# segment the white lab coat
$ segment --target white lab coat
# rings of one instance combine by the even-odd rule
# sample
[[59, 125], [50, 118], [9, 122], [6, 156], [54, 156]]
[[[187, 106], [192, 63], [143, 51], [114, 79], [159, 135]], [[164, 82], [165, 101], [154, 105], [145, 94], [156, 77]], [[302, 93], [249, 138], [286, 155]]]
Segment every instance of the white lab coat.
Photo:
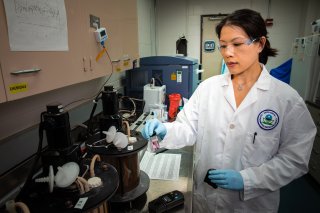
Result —
[[[160, 146], [172, 149], [190, 145], [195, 145], [194, 168], [193, 205], [193, 212], [243, 212], [247, 213], [268, 212], [277, 212], [280, 198], [279, 188], [308, 172], [308, 163], [316, 131], [316, 128], [303, 100], [296, 91], [286, 84], [272, 77], [263, 65], [263, 70], [260, 76], [238, 108], [236, 106], [230, 73], [212, 77], [201, 83], [183, 109], [178, 115], [176, 121], [172, 123], [165, 123], [167, 133]], [[244, 190], [239, 192], [220, 188], [214, 189], [203, 181], [207, 171], [211, 168], [220, 169], [233, 169], [241, 172], [244, 182]], [[269, 126], [264, 123], [267, 113], [273, 113], [272, 121]]]

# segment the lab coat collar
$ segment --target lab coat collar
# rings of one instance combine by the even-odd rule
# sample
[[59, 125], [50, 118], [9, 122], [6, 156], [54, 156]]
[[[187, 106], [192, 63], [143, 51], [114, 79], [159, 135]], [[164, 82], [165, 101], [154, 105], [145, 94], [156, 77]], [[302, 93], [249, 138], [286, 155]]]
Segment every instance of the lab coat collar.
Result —
[[222, 86], [227, 86], [227, 90], [225, 91], [224, 95], [226, 99], [229, 103], [233, 109], [234, 111], [240, 111], [254, 103], [257, 99], [257, 90], [269, 90], [270, 86], [271, 76], [263, 64], [261, 64], [262, 68], [262, 71], [257, 81], [250, 92], [247, 95], [247, 96], [240, 105], [238, 109], [238, 110], [237, 109], [234, 96], [231, 78], [231, 74], [229, 73], [224, 74], [221, 83]]
[[228, 73], [224, 73], [223, 76], [221, 83], [221, 86], [228, 86], [229, 84], [229, 80], [231, 84], [231, 75], [228, 71]]
[[228, 71], [228, 73], [223, 74], [223, 79], [222, 77], [221, 85], [223, 88], [224, 92], [224, 96], [227, 101], [233, 109], [235, 112], [236, 110], [236, 104], [234, 96], [232, 83], [231, 79], [231, 75]]
[[[256, 88], [263, 90], [269, 90], [270, 86], [271, 76], [264, 65], [262, 64], [261, 63], [262, 69], [262, 71], [256, 83]], [[223, 74], [223, 77], [221, 82], [221, 86], [227, 86], [232, 83], [231, 80], [231, 75], [228, 71], [228, 73]]]
[[263, 68], [261, 73], [256, 83], [256, 88], [263, 90], [269, 90], [270, 86], [271, 79], [272, 77], [269, 73], [266, 68], [263, 64], [261, 64], [262, 68]]

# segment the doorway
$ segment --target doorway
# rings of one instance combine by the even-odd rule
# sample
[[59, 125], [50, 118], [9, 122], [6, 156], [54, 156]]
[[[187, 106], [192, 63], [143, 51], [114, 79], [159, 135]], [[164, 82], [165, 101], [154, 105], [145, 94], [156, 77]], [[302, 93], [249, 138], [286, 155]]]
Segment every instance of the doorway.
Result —
[[222, 57], [217, 47], [218, 42], [219, 40], [215, 32], [215, 29], [222, 19], [228, 15], [226, 14], [219, 14], [217, 15], [201, 15], [201, 49], [200, 62], [202, 66], [203, 71], [201, 75], [201, 81], [202, 81], [210, 77], [215, 75], [219, 75], [221, 72], [222, 61]]

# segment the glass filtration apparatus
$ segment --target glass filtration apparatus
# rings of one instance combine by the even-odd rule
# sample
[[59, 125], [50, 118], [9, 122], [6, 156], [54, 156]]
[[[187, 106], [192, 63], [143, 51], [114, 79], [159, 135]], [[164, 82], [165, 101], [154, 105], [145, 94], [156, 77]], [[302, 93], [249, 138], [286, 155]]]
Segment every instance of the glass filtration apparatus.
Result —
[[[119, 180], [118, 173], [115, 167], [103, 161], [96, 155], [92, 158], [81, 150], [83, 141], [72, 140], [69, 119], [69, 113], [63, 109], [63, 105], [56, 103], [47, 105], [47, 111], [41, 113], [41, 121], [39, 127], [39, 142], [38, 149], [32, 167], [25, 183], [16, 199], [17, 201], [21, 201], [27, 205], [31, 212], [81, 212], [94, 211], [103, 209], [105, 213], [108, 209], [107, 201], [115, 194], [119, 184]], [[46, 148], [42, 149], [43, 132], [45, 131], [48, 144]], [[95, 158], [99, 158], [99, 162], [95, 163]], [[39, 171], [40, 163], [41, 158], [41, 168]]]
[[78, 162], [79, 160], [78, 152], [79, 147], [76, 145], [73, 146], [70, 135], [71, 130], [69, 120], [69, 113], [63, 109], [62, 105], [58, 103], [47, 104], [47, 111], [43, 115], [43, 127], [45, 131], [48, 145], [48, 149], [42, 153], [42, 161], [44, 169], [45, 170], [49, 169], [49, 165], [53, 165], [54, 170], [56, 171], [58, 166], [62, 165], [67, 162], [73, 161]]
[[[99, 130], [94, 133], [86, 142], [89, 154], [96, 154], [100, 155], [102, 160], [110, 164], [116, 168], [119, 178], [119, 186], [114, 196], [109, 200], [112, 212], [112, 206], [118, 204], [122, 205], [125, 203], [129, 203], [145, 193], [149, 188], [150, 181], [148, 175], [144, 172], [140, 170], [138, 152], [147, 146], [147, 141], [137, 132], [128, 130], [128, 129], [123, 128], [125, 122], [123, 122], [119, 113], [119, 108], [118, 95], [116, 90], [114, 90], [112, 86], [106, 86], [103, 91], [101, 97], [103, 108], [102, 116], [99, 120]], [[123, 148], [116, 147], [115, 140], [109, 142], [106, 136], [106, 132], [110, 131], [110, 127], [116, 129], [117, 133], [127, 133], [126, 137], [133, 136], [138, 140], [134, 143], [129, 144]]]

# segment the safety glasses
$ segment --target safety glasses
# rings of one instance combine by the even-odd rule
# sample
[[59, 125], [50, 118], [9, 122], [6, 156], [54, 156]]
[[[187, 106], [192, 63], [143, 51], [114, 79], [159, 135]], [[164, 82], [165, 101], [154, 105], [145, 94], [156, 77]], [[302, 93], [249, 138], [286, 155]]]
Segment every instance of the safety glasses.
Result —
[[235, 41], [228, 44], [227, 42], [219, 43], [218, 46], [219, 51], [222, 53], [226, 52], [227, 49], [232, 52], [239, 51], [245, 48], [253, 43], [257, 41], [259, 41], [260, 38], [253, 38], [255, 39], [251, 39], [239, 40]]

